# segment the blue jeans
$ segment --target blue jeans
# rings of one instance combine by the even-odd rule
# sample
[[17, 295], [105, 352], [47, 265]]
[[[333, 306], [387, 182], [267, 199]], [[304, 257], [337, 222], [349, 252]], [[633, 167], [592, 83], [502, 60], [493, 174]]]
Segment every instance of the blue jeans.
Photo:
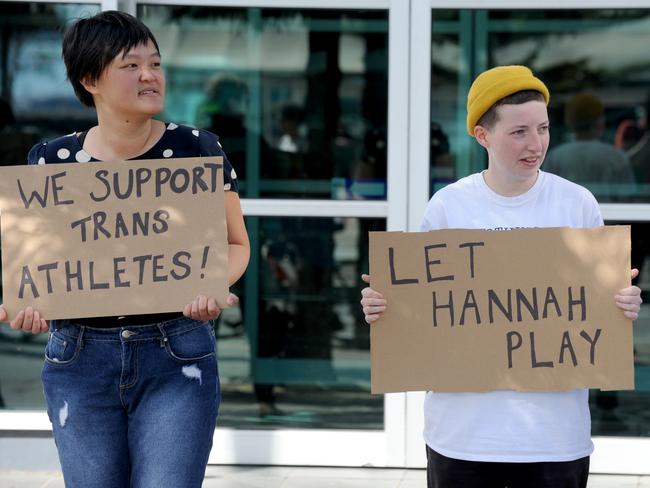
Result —
[[158, 324], [102, 329], [73, 324], [65, 325], [50, 332], [42, 377], [47, 405], [66, 485], [70, 488], [199, 488], [202, 484], [211, 447], [220, 399], [220, 387], [217, 370], [215, 337], [211, 324], [182, 317]]

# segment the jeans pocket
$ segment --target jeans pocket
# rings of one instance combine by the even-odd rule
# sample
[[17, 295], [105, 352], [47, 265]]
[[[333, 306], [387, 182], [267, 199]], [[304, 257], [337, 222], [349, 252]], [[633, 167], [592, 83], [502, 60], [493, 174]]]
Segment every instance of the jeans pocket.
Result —
[[49, 333], [48, 341], [45, 350], [45, 360], [49, 363], [55, 365], [66, 365], [70, 364], [76, 360], [78, 356], [79, 350], [76, 339], [64, 335], [56, 331]]
[[216, 346], [214, 332], [211, 325], [206, 323], [186, 331], [172, 335], [168, 335], [165, 344], [166, 351], [171, 358], [177, 361], [184, 362], [196, 361], [208, 358], [216, 355]]

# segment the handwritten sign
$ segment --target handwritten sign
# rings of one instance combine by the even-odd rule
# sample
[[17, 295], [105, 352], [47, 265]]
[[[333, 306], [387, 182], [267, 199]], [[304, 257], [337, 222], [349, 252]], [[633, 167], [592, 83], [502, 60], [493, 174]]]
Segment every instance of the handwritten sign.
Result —
[[179, 311], [199, 293], [211, 294], [223, 307], [227, 293], [227, 240], [224, 207], [222, 157], [191, 158], [121, 162], [4, 167], [0, 169], [0, 198], [3, 286], [3, 300], [11, 318], [28, 304], [39, 310], [46, 319], [53, 319]]
[[442, 230], [423, 233], [370, 232], [370, 260], [371, 286], [387, 297], [387, 311], [371, 328], [372, 393], [426, 390], [453, 392], [510, 389], [529, 391], [564, 390], [581, 387], [609, 389], [634, 389], [632, 324], [615, 305], [614, 294], [630, 284], [630, 226], [612, 226], [587, 229], [516, 229], [505, 231], [463, 230]]

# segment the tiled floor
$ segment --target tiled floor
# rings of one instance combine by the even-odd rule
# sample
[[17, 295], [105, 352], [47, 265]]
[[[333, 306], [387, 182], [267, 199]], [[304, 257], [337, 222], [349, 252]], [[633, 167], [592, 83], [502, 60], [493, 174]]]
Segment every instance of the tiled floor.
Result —
[[[424, 488], [426, 484], [424, 470], [340, 468], [297, 467], [229, 466], [210, 466], [207, 471], [203, 488]], [[0, 471], [0, 488], [64, 488], [60, 472]], [[650, 476], [591, 475], [588, 488], [650, 488]]]

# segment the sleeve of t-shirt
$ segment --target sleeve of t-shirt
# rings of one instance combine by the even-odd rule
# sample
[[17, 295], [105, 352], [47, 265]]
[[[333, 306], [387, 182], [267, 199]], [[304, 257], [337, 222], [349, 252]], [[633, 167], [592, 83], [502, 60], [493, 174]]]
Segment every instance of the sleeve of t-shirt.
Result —
[[40, 164], [45, 163], [45, 155], [46, 143], [39, 143], [34, 145], [29, 152], [27, 157], [27, 161], [29, 165], [36, 164]]
[[223, 162], [224, 190], [238, 193], [239, 189], [236, 171], [235, 171], [227, 157], [219, 141], [218, 136], [206, 130], [200, 130], [199, 137], [200, 156], [223, 156]]
[[589, 191], [585, 189], [584, 193], [583, 204], [583, 213], [585, 221], [584, 222], [585, 227], [596, 227], [604, 225], [604, 221], [600, 209], [600, 207], [595, 197]]
[[440, 198], [437, 198], [435, 194], [427, 204], [420, 226], [420, 231], [424, 232], [437, 229], [444, 229], [448, 227], [446, 215], [443, 203]]

